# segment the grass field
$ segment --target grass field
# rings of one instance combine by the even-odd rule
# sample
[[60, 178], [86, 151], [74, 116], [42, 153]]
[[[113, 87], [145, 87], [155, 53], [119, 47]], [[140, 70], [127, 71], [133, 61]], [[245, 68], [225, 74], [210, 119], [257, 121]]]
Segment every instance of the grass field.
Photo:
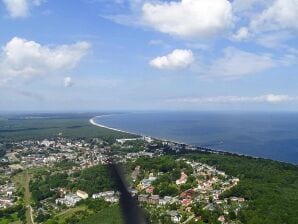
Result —
[[81, 224], [119, 224], [123, 223], [120, 211], [118, 206], [112, 206], [114, 207], [109, 207], [102, 210], [98, 213], [90, 216], [80, 223]]
[[16, 214], [14, 214], [12, 218], [13, 219], [2, 219], [0, 216], [0, 224], [22, 224], [22, 222], [18, 220], [19, 221], [10, 221], [13, 220], [17, 220], [18, 219]]

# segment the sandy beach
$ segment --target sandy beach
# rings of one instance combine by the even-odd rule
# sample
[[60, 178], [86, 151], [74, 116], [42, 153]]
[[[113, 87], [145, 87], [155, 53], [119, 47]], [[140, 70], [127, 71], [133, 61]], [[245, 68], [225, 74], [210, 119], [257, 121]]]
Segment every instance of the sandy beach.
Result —
[[119, 129], [113, 128], [103, 125], [99, 124], [94, 121], [96, 120], [94, 119], [108, 116], [112, 116], [110, 115], [99, 115], [101, 116], [96, 116], [90, 119], [89, 122], [93, 125], [104, 128], [111, 130], [120, 132], [129, 134], [136, 135], [140, 136], [140, 134], [132, 133], [133, 132], [124, 131]]

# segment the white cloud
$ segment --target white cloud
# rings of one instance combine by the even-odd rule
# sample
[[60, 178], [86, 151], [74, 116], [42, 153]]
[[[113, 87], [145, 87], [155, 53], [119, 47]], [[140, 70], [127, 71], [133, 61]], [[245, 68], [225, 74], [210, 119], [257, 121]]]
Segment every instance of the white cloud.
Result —
[[2, 0], [5, 5], [7, 10], [12, 18], [25, 17], [29, 16], [30, 10], [33, 6], [38, 6], [41, 4], [42, 0]]
[[193, 104], [204, 104], [221, 103], [225, 104], [228, 103], [232, 103], [230, 104], [237, 103], [268, 103], [273, 104], [284, 103], [293, 101], [298, 100], [298, 98], [296, 97], [292, 97], [287, 95], [283, 95], [267, 94], [269, 95], [254, 96], [248, 97], [250, 96], [223, 96], [201, 97], [191, 97], [172, 99], [166, 101], [174, 103]]
[[249, 36], [249, 32], [247, 28], [248, 27], [241, 27], [237, 32], [237, 33], [233, 35], [233, 39], [237, 41], [241, 41], [247, 39]]
[[143, 14], [143, 20], [145, 24], [152, 27], [158, 31], [183, 38], [198, 38], [212, 36], [225, 30], [231, 26], [233, 22], [232, 9], [230, 2], [226, 0], [182, 0], [178, 2], [176, 1], [167, 2], [145, 3], [142, 8]]
[[209, 76], [216, 76], [226, 78], [230, 78], [232, 79], [242, 77], [240, 76], [255, 74], [270, 69], [274, 67], [279, 63], [275, 60], [270, 55], [266, 54], [260, 54], [243, 51], [235, 48], [229, 47], [224, 50], [224, 54], [223, 58], [215, 60], [207, 70], [206, 73]]
[[232, 3], [233, 11], [235, 18], [236, 24], [240, 24], [247, 28], [238, 28], [236, 34], [234, 34], [232, 39], [239, 41], [248, 39], [256, 43], [269, 48], [285, 47], [285, 42], [293, 37], [298, 30], [298, 0], [234, 0]]
[[150, 61], [150, 65], [158, 69], [174, 69], [185, 68], [189, 66], [193, 63], [194, 59], [194, 57], [192, 51], [190, 50], [177, 49], [167, 55], [155, 58], [154, 59]]
[[298, 30], [298, 22], [297, 24], [298, 16], [298, 0], [276, 0], [271, 6], [267, 8], [258, 16], [254, 19], [252, 20], [251, 25], [252, 29], [259, 31], [274, 30], [287, 29], [291, 29]]
[[16, 37], [14, 37], [3, 47], [3, 51], [0, 58], [0, 82], [5, 82], [13, 78], [20, 77], [28, 77], [44, 75], [56, 71], [70, 69], [74, 68], [76, 66], [83, 56], [85, 56], [91, 46], [86, 42], [78, 42], [72, 45], [61, 45], [53, 47], [44, 46], [36, 42]]
[[64, 87], [71, 87], [75, 84], [74, 83], [71, 77], [65, 77], [64, 80]]

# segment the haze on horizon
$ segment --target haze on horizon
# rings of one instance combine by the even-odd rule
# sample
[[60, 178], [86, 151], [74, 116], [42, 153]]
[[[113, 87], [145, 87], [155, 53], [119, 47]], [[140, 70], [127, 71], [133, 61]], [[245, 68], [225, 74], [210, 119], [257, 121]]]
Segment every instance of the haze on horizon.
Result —
[[67, 111], [112, 110], [235, 110], [298, 111], [298, 47], [298, 0], [157, 0], [81, 0], [69, 2], [65, 0], [0, 0], [0, 23], [1, 31], [0, 42], [0, 111]]

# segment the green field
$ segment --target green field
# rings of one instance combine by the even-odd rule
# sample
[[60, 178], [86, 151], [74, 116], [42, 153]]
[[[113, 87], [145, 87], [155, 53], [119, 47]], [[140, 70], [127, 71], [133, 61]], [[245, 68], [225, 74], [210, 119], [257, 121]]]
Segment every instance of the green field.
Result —
[[118, 206], [112, 206], [114, 207], [109, 207], [102, 210], [101, 211], [86, 218], [84, 221], [80, 222], [80, 224], [98, 224], [96, 223], [105, 224], [119, 224], [123, 223], [123, 222], [120, 211]]

